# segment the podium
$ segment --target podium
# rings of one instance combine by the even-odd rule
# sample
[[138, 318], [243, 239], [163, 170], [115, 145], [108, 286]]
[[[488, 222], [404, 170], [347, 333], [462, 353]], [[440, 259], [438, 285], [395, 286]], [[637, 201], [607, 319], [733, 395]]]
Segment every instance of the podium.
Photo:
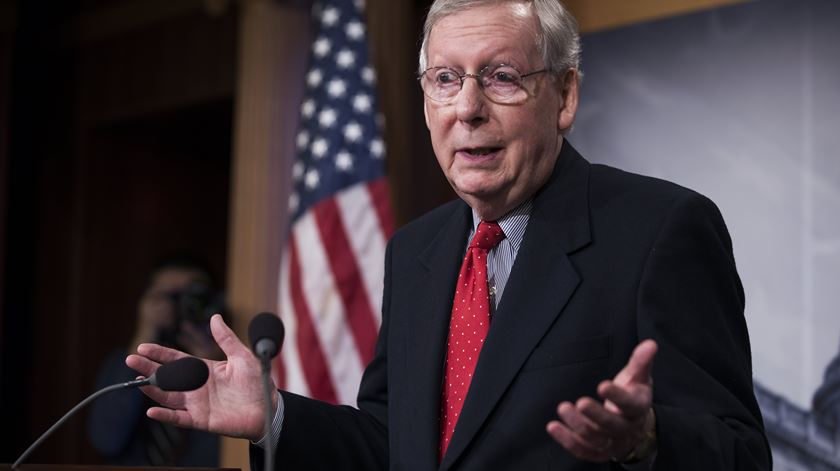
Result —
[[[48, 464], [21, 464], [15, 471], [242, 471], [238, 468], [210, 468], [176, 467], [133, 467], [102, 465], [70, 465]], [[12, 471], [11, 464], [5, 463], [0, 465], [0, 471]]]

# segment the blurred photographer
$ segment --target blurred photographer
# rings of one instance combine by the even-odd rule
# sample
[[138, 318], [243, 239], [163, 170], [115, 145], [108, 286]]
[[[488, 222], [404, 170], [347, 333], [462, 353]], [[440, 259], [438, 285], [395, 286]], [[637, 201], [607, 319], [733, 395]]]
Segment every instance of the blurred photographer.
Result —
[[[139, 344], [153, 342], [173, 347], [203, 358], [223, 359], [223, 355], [209, 333], [209, 320], [212, 314], [224, 311], [222, 297], [215, 288], [208, 270], [197, 260], [184, 256], [165, 259], [152, 271], [146, 288], [138, 303], [136, 329], [127, 350], [121, 349], [110, 354], [100, 369], [96, 388], [134, 379], [137, 373], [125, 366], [124, 360], [127, 354], [134, 352]], [[110, 465], [145, 466], [149, 465], [215, 467], [218, 463], [218, 437], [209, 433], [181, 429], [148, 419], [144, 414], [151, 401], [137, 389], [106, 395], [94, 403], [88, 422], [88, 432], [92, 443]]]

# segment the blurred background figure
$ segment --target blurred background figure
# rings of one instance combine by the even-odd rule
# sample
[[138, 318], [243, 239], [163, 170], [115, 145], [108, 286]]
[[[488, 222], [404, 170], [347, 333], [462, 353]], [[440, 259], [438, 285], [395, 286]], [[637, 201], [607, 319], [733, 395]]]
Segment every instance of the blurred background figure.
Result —
[[[145, 290], [137, 304], [137, 326], [128, 348], [112, 351], [99, 369], [96, 389], [136, 378], [136, 373], [125, 365], [124, 360], [127, 354], [135, 351], [140, 343], [157, 342], [186, 351], [198, 357], [220, 359], [222, 354], [209, 334], [209, 319], [215, 312], [224, 312], [222, 296], [214, 290], [214, 284], [208, 270], [199, 261], [188, 256], [181, 255], [164, 259], [152, 272]], [[113, 464], [137, 466], [154, 465], [215, 467], [218, 463], [218, 437], [212, 434], [179, 428], [149, 420], [144, 413], [152, 403], [138, 388], [109, 394], [94, 403], [88, 421], [88, 432], [92, 443], [106, 461]]]

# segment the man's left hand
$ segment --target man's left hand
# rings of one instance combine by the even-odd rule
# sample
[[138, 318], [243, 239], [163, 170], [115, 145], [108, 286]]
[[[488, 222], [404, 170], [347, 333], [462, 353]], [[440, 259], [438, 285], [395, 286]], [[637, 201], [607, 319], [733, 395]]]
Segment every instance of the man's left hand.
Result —
[[603, 403], [587, 397], [578, 399], [575, 403], [561, 402], [557, 408], [559, 419], [548, 423], [546, 429], [553, 438], [577, 458], [595, 462], [605, 462], [611, 460], [621, 460], [629, 456], [638, 459], [648, 458], [655, 448], [655, 443], [648, 443], [655, 438], [655, 418], [652, 406], [652, 379], [651, 374], [653, 361], [658, 345], [652, 340], [645, 340], [635, 348], [626, 366], [611, 380], [606, 380], [598, 385], [597, 392], [604, 399]]

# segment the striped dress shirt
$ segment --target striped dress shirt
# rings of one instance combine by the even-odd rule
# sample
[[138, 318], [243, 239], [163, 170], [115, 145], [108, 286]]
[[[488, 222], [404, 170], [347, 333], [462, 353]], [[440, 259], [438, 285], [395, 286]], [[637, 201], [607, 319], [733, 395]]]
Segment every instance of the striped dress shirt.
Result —
[[[533, 201], [529, 199], [500, 218], [496, 221], [504, 232], [505, 238], [494, 248], [489, 251], [487, 260], [488, 288], [492, 302], [490, 308], [496, 308], [499, 304], [524, 235], [529, 220]], [[473, 209], [473, 225], [465, 251], [473, 237], [481, 220]], [[491, 309], [491, 315], [495, 309]]]

